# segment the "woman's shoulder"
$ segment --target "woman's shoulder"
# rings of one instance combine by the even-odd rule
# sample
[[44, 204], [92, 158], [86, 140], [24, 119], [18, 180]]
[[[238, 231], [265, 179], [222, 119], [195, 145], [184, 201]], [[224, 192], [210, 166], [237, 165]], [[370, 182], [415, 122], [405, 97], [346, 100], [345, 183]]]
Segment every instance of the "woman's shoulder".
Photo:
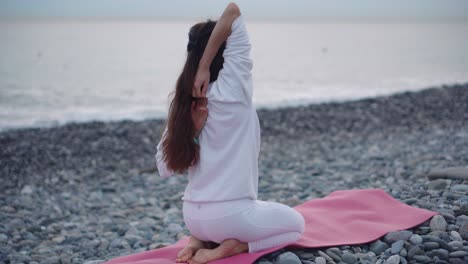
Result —
[[232, 77], [219, 78], [210, 84], [208, 88], [207, 94], [208, 102], [212, 101], [214, 102], [229, 103], [234, 104], [232, 103], [242, 104], [246, 106], [250, 106], [252, 99], [252, 79], [250, 78], [244, 80], [239, 82], [234, 80], [237, 77], [231, 76]]

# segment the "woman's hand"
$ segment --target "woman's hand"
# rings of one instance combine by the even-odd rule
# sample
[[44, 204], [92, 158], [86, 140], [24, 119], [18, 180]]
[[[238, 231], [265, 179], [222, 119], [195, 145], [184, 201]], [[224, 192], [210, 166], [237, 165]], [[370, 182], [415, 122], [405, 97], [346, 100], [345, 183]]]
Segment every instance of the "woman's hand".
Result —
[[192, 96], [198, 98], [202, 97], [206, 97], [207, 88], [209, 84], [210, 77], [210, 73], [209, 68], [203, 67], [199, 67], [196, 74], [192, 91]]
[[196, 134], [195, 132], [195, 137], [199, 137], [198, 136], [202, 129], [206, 121], [208, 114], [207, 103], [207, 99], [205, 96], [204, 98], [200, 98], [196, 100], [192, 101], [191, 109], [192, 119], [195, 128]]

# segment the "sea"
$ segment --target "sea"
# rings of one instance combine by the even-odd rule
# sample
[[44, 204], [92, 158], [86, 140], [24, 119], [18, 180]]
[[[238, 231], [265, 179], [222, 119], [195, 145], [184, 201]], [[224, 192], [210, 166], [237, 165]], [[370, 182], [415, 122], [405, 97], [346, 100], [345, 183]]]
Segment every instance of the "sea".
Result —
[[[72, 122], [130, 120], [140, 120], [166, 117], [170, 94], [182, 69], [186, 56], [186, 47], [189, 28], [200, 20], [2, 20], [0, 24], [0, 130], [31, 127], [49, 127]], [[257, 108], [274, 108], [324, 102], [345, 101], [441, 86], [468, 82], [468, 21], [366, 20], [292, 20], [284, 21], [247, 19], [246, 24], [252, 46], [254, 93], [253, 99]]]

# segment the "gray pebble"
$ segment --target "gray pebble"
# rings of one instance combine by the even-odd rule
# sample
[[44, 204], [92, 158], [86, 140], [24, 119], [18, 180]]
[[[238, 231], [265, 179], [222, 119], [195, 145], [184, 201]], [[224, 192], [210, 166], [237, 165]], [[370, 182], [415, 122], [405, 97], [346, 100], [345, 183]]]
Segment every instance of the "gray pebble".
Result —
[[427, 184], [427, 188], [430, 190], [441, 190], [445, 189], [448, 183], [448, 181], [444, 179], [435, 179], [437, 180], [429, 181]]
[[432, 258], [436, 256], [439, 258], [439, 259], [448, 261], [449, 257], [449, 252], [447, 250], [443, 249], [434, 249], [427, 253], [428, 256]]
[[453, 240], [458, 241], [463, 241], [463, 239], [457, 231], [450, 231], [450, 236]]
[[468, 185], [464, 184], [456, 184], [452, 186], [450, 190], [454, 192], [457, 192], [465, 194], [465, 195], [468, 194]]
[[278, 256], [275, 262], [275, 264], [302, 264], [301, 260], [299, 258], [296, 254], [293, 253], [288, 251], [288, 252], [283, 253]]
[[298, 255], [302, 258], [300, 259], [311, 259], [315, 257], [316, 256], [312, 253], [308, 252], [303, 252]]
[[429, 242], [425, 242], [423, 243], [425, 250], [431, 250], [437, 248], [439, 248], [439, 243], [437, 242], [427, 241]]
[[7, 242], [8, 240], [8, 236], [2, 233], [0, 233], [0, 242]]
[[29, 186], [30, 185], [25, 185], [21, 190], [21, 194], [28, 195], [32, 194], [33, 192], [33, 187]]
[[183, 228], [178, 224], [174, 223], [170, 223], [167, 228], [168, 231], [172, 233], [178, 233], [183, 231]]
[[460, 227], [458, 233], [459, 231], [459, 233], [463, 239], [468, 240], [468, 221], [465, 221]]
[[464, 260], [465, 259], [457, 258], [450, 258], [449, 261], [450, 264], [465, 264], [468, 262]]
[[389, 257], [385, 262], [385, 264], [399, 264], [400, 262], [400, 256], [398, 255], [393, 255]]
[[412, 235], [409, 239], [410, 242], [416, 245], [421, 244], [423, 241], [422, 237], [420, 235], [416, 234]]
[[331, 247], [333, 248], [329, 248], [325, 251], [328, 256], [329, 256], [334, 260], [338, 262], [342, 261], [341, 260], [341, 256], [342, 254], [338, 247]]
[[52, 264], [60, 264], [60, 260], [58, 256], [53, 256], [49, 257], [45, 259], [45, 263]]
[[405, 240], [399, 240], [397, 241], [393, 243], [392, 242], [391, 249], [391, 253], [394, 254], [398, 254], [402, 249], [404, 245]]
[[458, 251], [450, 252], [449, 255], [451, 258], [457, 258], [461, 257], [468, 256], [468, 252], [467, 251], [463, 251], [459, 250]]
[[378, 239], [378, 240], [375, 241], [371, 243], [370, 248], [371, 251], [378, 255], [385, 251], [385, 250], [390, 247], [385, 243]]
[[326, 260], [332, 262], [330, 261], [334, 261], [332, 258], [322, 251], [320, 249], [318, 252], [320, 256], [321, 256], [326, 259]]
[[407, 258], [401, 257], [400, 258], [400, 263], [402, 264], [406, 264], [409, 262], [405, 259]]
[[83, 264], [100, 264], [106, 260], [87, 260], [89, 261], [85, 261]]
[[413, 234], [411, 231], [407, 230], [399, 230], [401, 231], [396, 231], [390, 232], [384, 236], [383, 241], [386, 243], [391, 244], [399, 240], [408, 240]]
[[314, 261], [315, 261], [316, 264], [326, 264], [326, 262], [327, 262], [325, 258], [321, 256], [317, 257], [316, 257]]
[[408, 251], [408, 256], [410, 259], [414, 257], [416, 255], [421, 255], [425, 254], [425, 251], [420, 248], [420, 247], [416, 245], [417, 246], [414, 246], [410, 249]]
[[356, 261], [356, 256], [354, 254], [347, 252], [346, 252], [342, 254], [342, 261], [349, 264], [354, 264]]
[[400, 256], [405, 257], [407, 256], [407, 251], [404, 247], [399, 253]]
[[413, 259], [419, 262], [424, 262], [422, 263], [429, 262], [431, 260], [430, 257], [423, 255], [417, 255], [413, 256]]
[[460, 241], [452, 241], [448, 243], [448, 244], [452, 250], [452, 251], [456, 251], [457, 249], [461, 249], [463, 247], [463, 243]]
[[430, 225], [431, 231], [446, 231], [447, 223], [445, 219], [442, 215], [436, 215], [434, 216], [433, 216], [430, 222]]

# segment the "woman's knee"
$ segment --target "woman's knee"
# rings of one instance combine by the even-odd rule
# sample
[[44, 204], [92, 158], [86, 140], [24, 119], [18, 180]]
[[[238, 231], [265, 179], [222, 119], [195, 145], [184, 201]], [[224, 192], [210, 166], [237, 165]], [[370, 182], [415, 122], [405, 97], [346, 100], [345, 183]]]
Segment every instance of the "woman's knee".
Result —
[[297, 229], [298, 227], [297, 231], [302, 234], [303, 232], [304, 234], [305, 228], [305, 221], [304, 217], [300, 213], [293, 209], [295, 212], [297, 224]]
[[273, 205], [281, 210], [282, 210], [282, 216], [283, 222], [286, 222], [289, 230], [287, 231], [294, 232], [298, 232], [302, 234], [305, 230], [305, 220], [304, 218], [298, 211], [291, 207], [284, 204], [273, 202]]

